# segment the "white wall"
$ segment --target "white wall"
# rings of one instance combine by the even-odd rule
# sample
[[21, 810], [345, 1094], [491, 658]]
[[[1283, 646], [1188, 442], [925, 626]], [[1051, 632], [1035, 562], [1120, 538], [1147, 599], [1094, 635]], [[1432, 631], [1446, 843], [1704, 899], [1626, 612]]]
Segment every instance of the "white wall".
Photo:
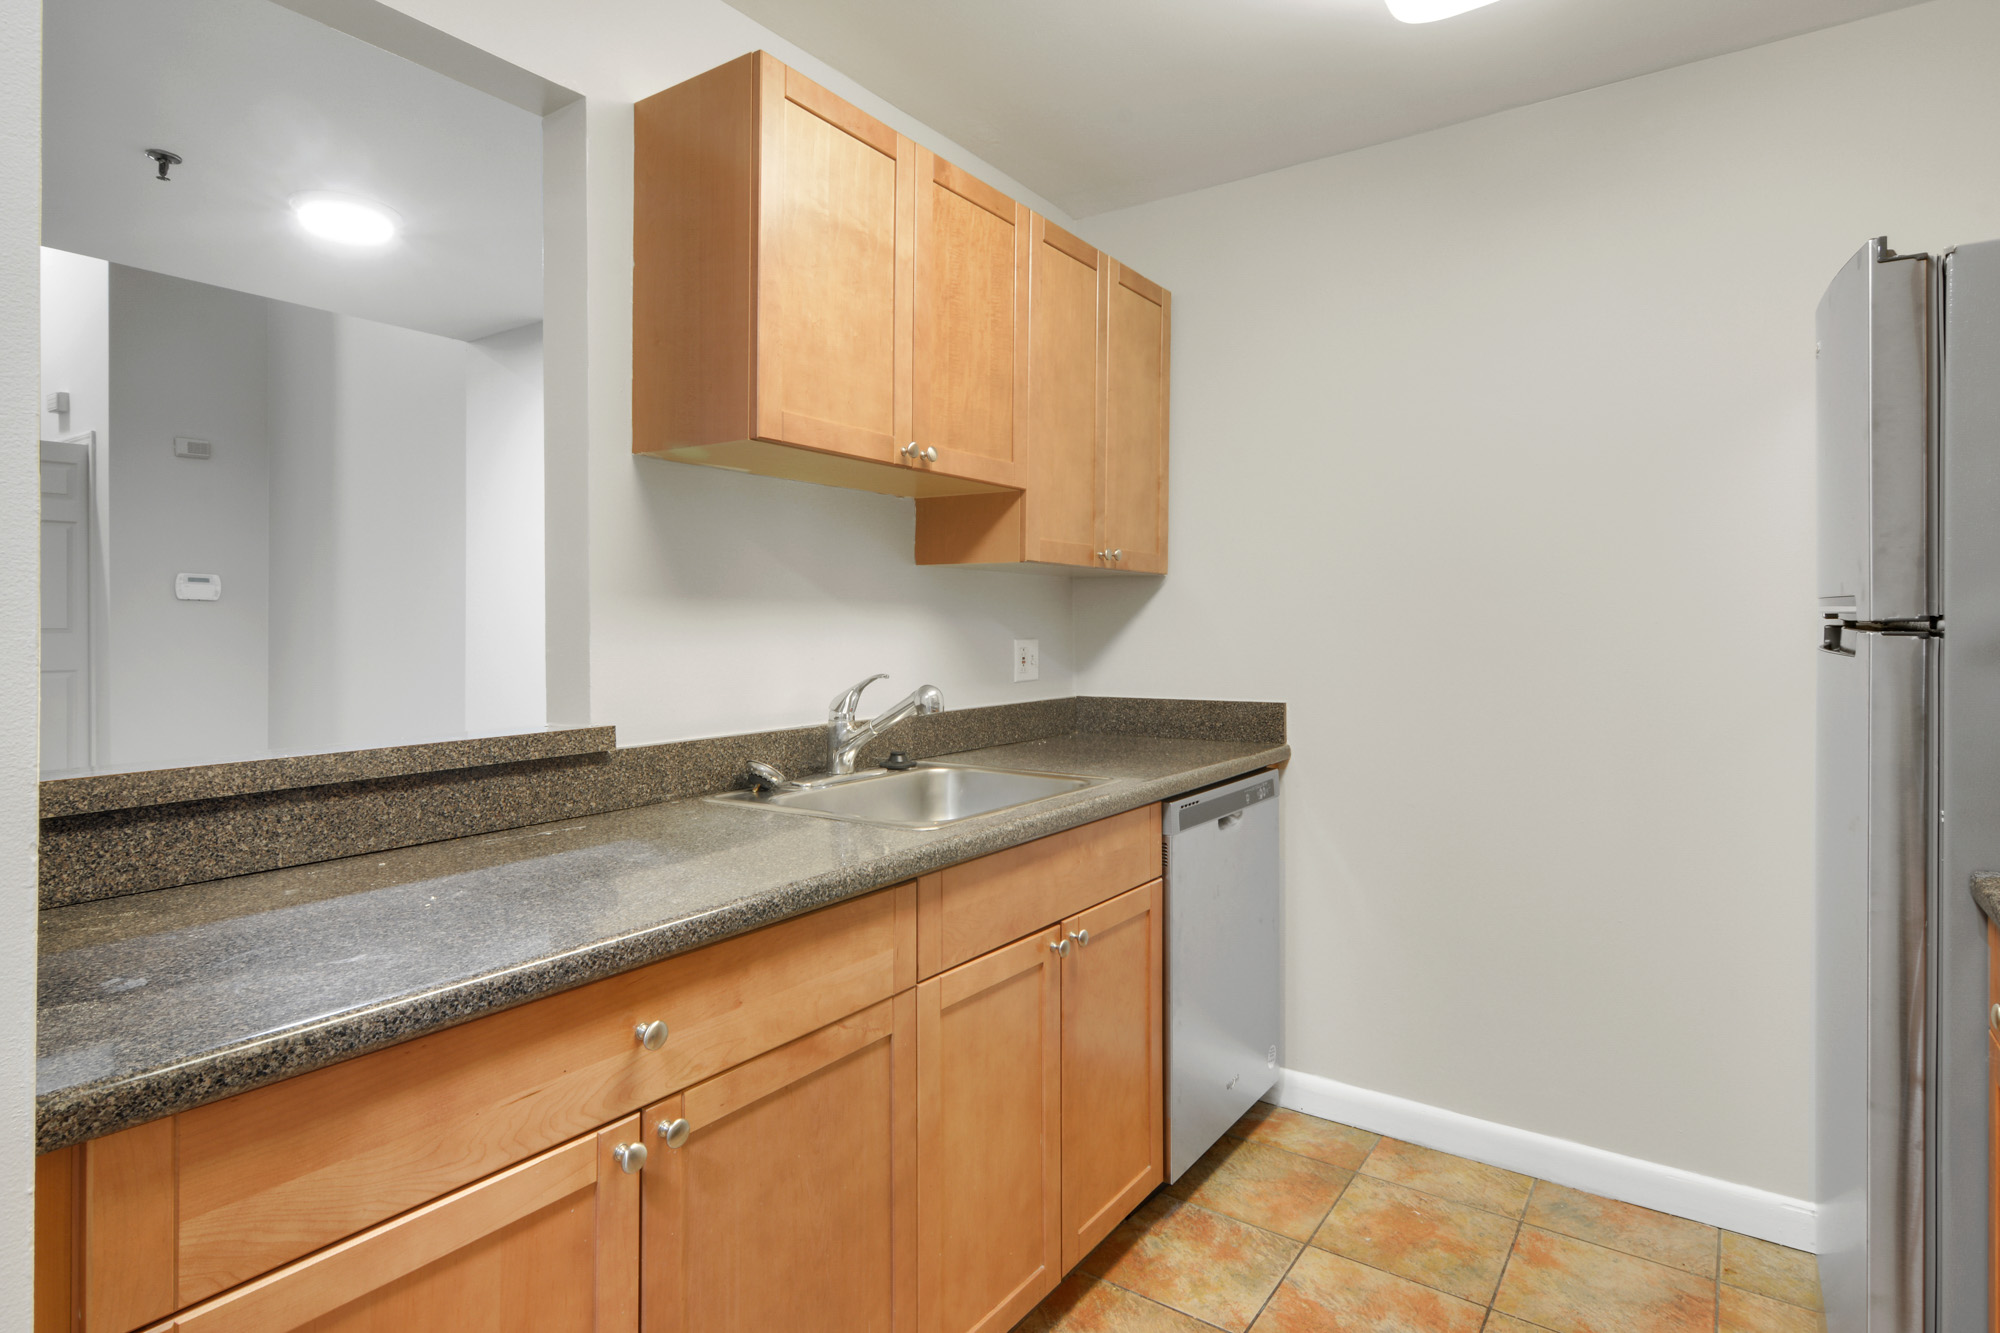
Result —
[[0, 454], [0, 1331], [26, 1333], [32, 1322], [32, 1222], [38, 744], [39, 579], [38, 376], [40, 7], [38, 0], [0, 0], [0, 176], [13, 184], [0, 194], [0, 420], [6, 443]]
[[281, 752], [348, 749], [462, 735], [465, 715], [466, 344], [443, 337], [272, 301], [268, 303], [272, 418], [272, 514], [271, 747]]
[[62, 390], [70, 394], [70, 412], [41, 414], [43, 438], [64, 440], [87, 432], [107, 430], [109, 407], [109, 266], [105, 260], [43, 247], [40, 253], [41, 304], [40, 311], [40, 363], [44, 395]]
[[1165, 584], [1079, 583], [1080, 685], [1087, 692], [1287, 699], [1296, 751], [1287, 798], [1287, 1064], [1344, 1082], [1795, 1197], [1811, 1198], [1810, 1028], [1814, 650], [1813, 309], [1837, 266], [1872, 234], [1910, 251], [2000, 235], [2000, 184], [1991, 131], [2000, 118], [2000, 8], [1980, 0], [1935, 3], [1082, 223], [1084, 233], [1175, 291], [1173, 570]]
[[[118, 768], [228, 761], [266, 753], [271, 468], [266, 439], [265, 299], [116, 264], [110, 266], [110, 412], [102, 469], [110, 499], [101, 547], [107, 551], [108, 629], [97, 659], [105, 666], [98, 731], [103, 764]], [[220, 574], [223, 597], [215, 602], [179, 601], [173, 587], [177, 572]], [[210, 440], [214, 455], [205, 461], [176, 457], [173, 440], [181, 435]]]
[[[1063, 221], [1030, 192], [716, 0], [599, 0], [558, 7], [517, 0], [393, 0], [397, 8], [587, 96], [588, 448], [582, 514], [557, 507], [549, 535], [556, 561], [586, 541], [589, 561], [589, 715], [618, 726], [621, 744], [822, 721], [828, 698], [857, 678], [887, 670], [881, 703], [926, 681], [938, 684], [951, 708], [1073, 693], [1069, 581], [1044, 576], [916, 568], [911, 562], [914, 510], [910, 502], [635, 458], [630, 452], [632, 102], [755, 48], [767, 49], [912, 137]], [[1041, 680], [1014, 685], [1008, 656], [1015, 636], [1041, 639]]]
[[494, 735], [540, 728], [546, 721], [544, 529], [543, 329], [539, 322], [468, 344], [466, 361], [465, 502], [465, 730], [472, 735]]

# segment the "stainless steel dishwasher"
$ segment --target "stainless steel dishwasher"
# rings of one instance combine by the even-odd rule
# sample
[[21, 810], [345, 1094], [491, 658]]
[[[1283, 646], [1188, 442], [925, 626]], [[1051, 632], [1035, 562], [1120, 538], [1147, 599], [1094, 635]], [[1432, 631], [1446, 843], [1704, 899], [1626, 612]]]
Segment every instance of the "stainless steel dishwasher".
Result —
[[1279, 917], [1280, 886], [1278, 772], [1266, 771], [1166, 802], [1163, 824], [1166, 871], [1168, 1098], [1167, 1179], [1176, 1180], [1276, 1082], [1281, 1016]]

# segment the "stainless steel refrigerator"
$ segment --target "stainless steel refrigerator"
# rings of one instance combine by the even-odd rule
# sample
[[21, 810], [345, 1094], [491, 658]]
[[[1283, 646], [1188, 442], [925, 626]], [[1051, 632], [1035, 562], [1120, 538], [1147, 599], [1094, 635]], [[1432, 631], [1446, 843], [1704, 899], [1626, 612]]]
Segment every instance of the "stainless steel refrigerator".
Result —
[[1818, 308], [1819, 602], [1816, 1067], [1816, 1155], [1820, 1264], [1829, 1333], [1987, 1333], [1987, 967], [1983, 917], [1968, 892], [1973, 872], [2000, 868], [2000, 241], [1960, 247], [1942, 255], [1898, 255], [1880, 239], [1865, 246], [1840, 270]]

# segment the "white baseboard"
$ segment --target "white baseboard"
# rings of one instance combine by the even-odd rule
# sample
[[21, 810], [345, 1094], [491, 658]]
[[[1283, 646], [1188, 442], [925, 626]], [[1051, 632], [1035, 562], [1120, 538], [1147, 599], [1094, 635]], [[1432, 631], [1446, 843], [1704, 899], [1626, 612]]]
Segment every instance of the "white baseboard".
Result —
[[1281, 1106], [1472, 1159], [1581, 1190], [1803, 1250], [1817, 1252], [1817, 1208], [1808, 1202], [1337, 1082], [1324, 1077], [1286, 1069], [1269, 1098]]

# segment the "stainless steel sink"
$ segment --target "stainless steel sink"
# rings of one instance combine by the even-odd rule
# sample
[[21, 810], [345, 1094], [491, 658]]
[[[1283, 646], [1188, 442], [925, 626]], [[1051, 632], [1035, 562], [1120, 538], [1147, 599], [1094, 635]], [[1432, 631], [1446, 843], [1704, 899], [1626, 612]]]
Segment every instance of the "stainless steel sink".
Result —
[[932, 829], [969, 818], [1100, 785], [1108, 779], [942, 764], [926, 764], [906, 770], [876, 770], [814, 782], [805, 788], [761, 793], [740, 791], [709, 797], [711, 801], [846, 821], [915, 829]]

